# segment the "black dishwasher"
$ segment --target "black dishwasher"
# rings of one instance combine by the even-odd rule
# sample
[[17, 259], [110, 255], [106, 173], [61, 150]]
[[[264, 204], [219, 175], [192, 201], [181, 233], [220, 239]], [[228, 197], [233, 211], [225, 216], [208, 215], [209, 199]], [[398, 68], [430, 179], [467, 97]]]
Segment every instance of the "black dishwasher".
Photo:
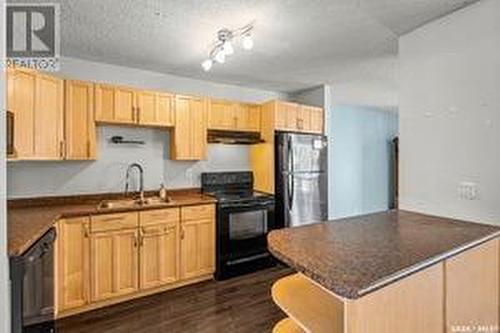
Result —
[[55, 331], [54, 326], [54, 244], [56, 236], [55, 228], [52, 228], [47, 232], [33, 245], [23, 255], [10, 258], [10, 273], [12, 285], [12, 333], [49, 333]]

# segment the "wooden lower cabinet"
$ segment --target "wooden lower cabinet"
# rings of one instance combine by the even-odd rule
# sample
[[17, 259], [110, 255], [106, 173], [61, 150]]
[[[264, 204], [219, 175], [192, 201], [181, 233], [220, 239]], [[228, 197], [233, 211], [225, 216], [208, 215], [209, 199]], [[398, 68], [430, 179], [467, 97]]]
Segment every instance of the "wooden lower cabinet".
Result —
[[209, 205], [201, 205], [181, 208], [181, 229], [180, 233], [181, 243], [181, 278], [186, 279], [213, 273], [215, 270], [215, 206], [211, 204]]
[[446, 333], [456, 332], [459, 327], [498, 327], [499, 323], [500, 303], [500, 275], [500, 240], [496, 239], [445, 261], [446, 281]]
[[167, 223], [157, 225], [141, 227], [140, 256], [140, 289], [146, 289], [156, 287], [166, 284], [175, 282], [179, 280], [179, 232], [178, 223]]
[[55, 292], [57, 301], [56, 310], [57, 316], [61, 317], [97, 308], [168, 289], [208, 279], [215, 271], [215, 206], [210, 204], [177, 208], [160, 209], [138, 212], [118, 213], [60, 220], [57, 224], [58, 235], [56, 250], [56, 285]]
[[213, 273], [215, 266], [215, 225], [214, 220], [202, 220], [198, 221], [182, 221], [181, 232], [181, 277], [187, 279], [207, 274]]
[[89, 224], [89, 220], [86, 216], [82, 218], [64, 219], [58, 221], [57, 226], [56, 257], [56, 293], [57, 307], [58, 311], [62, 311], [80, 307], [89, 303], [89, 289], [90, 285], [89, 264], [89, 257], [90, 241], [88, 236]]
[[121, 230], [95, 233], [91, 235], [91, 250], [90, 254], [91, 270], [91, 300], [94, 302], [108, 299], [114, 297], [135, 292], [139, 289], [138, 278], [138, 230], [136, 228]]

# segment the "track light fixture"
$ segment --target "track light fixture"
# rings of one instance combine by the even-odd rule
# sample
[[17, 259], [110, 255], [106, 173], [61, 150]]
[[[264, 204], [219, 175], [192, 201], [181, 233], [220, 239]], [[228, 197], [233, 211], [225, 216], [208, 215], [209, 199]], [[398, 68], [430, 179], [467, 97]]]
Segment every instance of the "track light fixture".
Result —
[[233, 43], [237, 38], [241, 38], [242, 47], [246, 50], [251, 50], [254, 44], [252, 36], [252, 31], [254, 27], [254, 23], [252, 22], [239, 29], [231, 30], [224, 28], [218, 31], [216, 41], [211, 45], [211, 49], [209, 53], [208, 58], [201, 63], [202, 68], [206, 71], [209, 71], [214, 63], [224, 64], [227, 56], [233, 55], [234, 51]]

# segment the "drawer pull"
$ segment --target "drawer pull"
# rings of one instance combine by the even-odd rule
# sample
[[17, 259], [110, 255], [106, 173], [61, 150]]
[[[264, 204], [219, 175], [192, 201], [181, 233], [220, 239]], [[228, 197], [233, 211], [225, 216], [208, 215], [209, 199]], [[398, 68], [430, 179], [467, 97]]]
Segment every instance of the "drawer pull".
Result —
[[122, 217], [108, 217], [110, 218], [105, 218], [97, 222], [107, 222], [118, 221], [122, 221], [125, 219]]

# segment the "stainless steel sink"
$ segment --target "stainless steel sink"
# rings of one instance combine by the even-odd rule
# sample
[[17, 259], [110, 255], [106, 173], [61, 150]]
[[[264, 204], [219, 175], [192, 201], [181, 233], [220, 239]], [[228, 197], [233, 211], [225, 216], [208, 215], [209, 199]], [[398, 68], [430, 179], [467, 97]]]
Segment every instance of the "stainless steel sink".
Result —
[[169, 198], [166, 201], [159, 197], [150, 197], [142, 200], [140, 199], [130, 199], [108, 200], [104, 200], [99, 203], [97, 209], [109, 209], [130, 208], [134, 208], [134, 207], [138, 208], [148, 206], [160, 205], [173, 202]]

